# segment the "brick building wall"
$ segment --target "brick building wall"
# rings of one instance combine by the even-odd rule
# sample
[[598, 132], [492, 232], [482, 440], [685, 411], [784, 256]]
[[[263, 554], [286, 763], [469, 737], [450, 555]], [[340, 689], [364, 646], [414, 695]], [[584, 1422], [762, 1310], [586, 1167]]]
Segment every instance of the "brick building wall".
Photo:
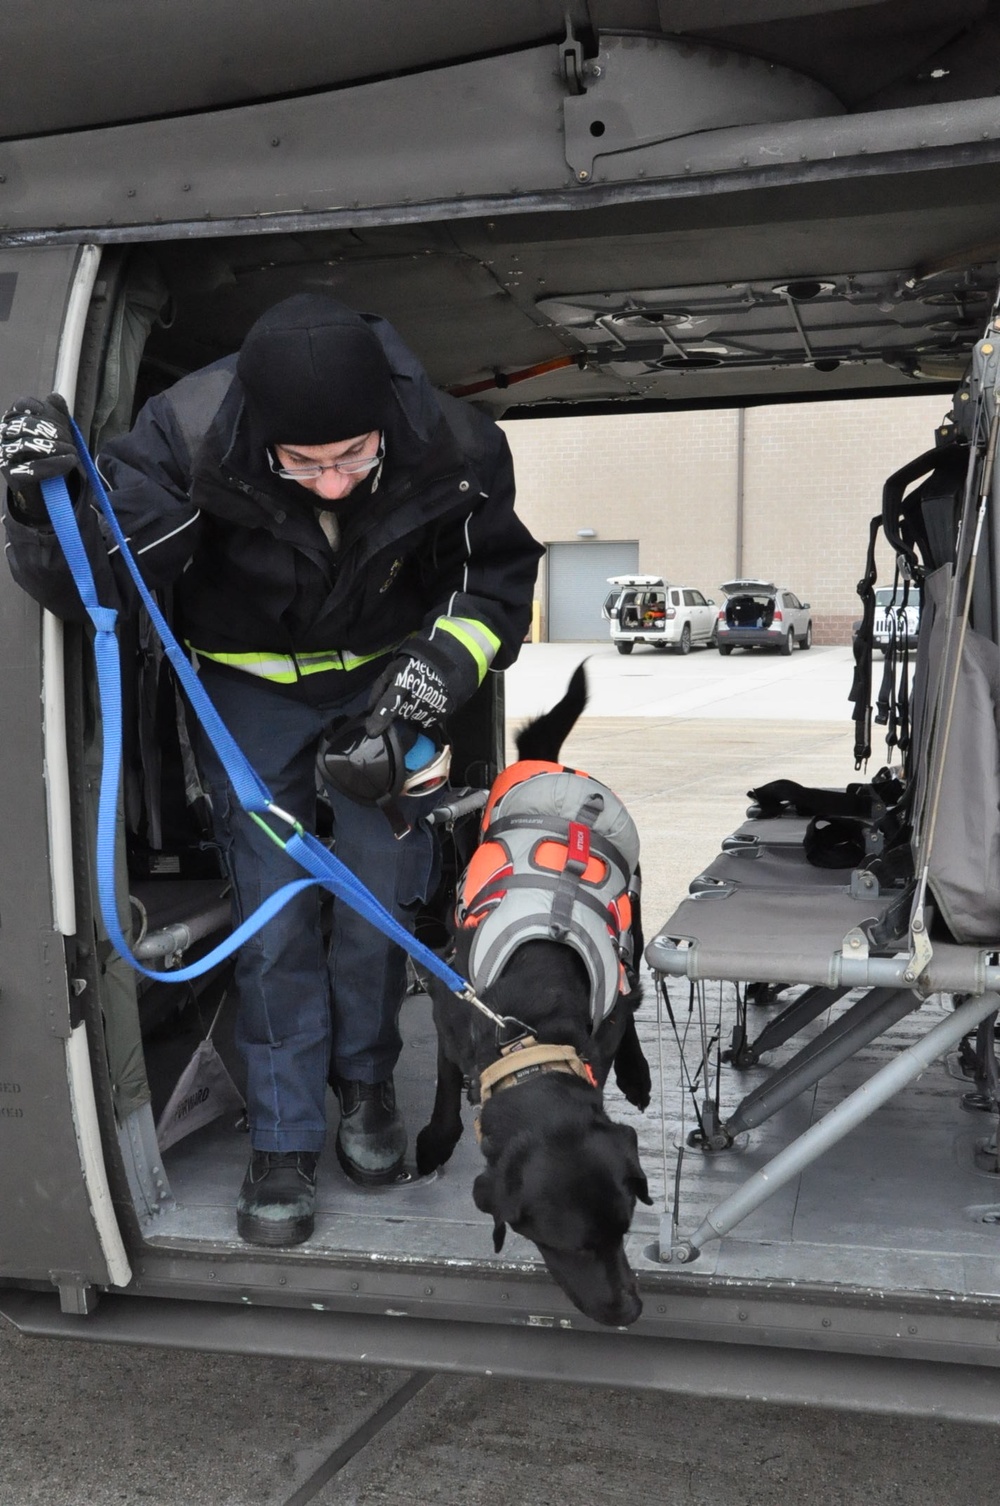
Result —
[[[777, 579], [812, 604], [817, 642], [847, 642], [860, 609], [855, 587], [863, 569], [870, 517], [879, 510], [883, 480], [894, 470], [933, 444], [933, 431], [949, 405], [944, 398], [920, 397], [754, 407], [744, 411], [742, 565], [736, 556], [740, 418], [736, 409], [504, 422], [517, 474], [519, 514], [542, 542], [576, 541], [579, 529], [593, 528], [602, 540], [639, 540], [639, 570], [696, 586], [720, 600], [719, 584], [737, 574]], [[891, 555], [881, 546], [878, 559], [880, 580], [891, 579]], [[543, 564], [537, 594], [544, 605], [546, 585]]]

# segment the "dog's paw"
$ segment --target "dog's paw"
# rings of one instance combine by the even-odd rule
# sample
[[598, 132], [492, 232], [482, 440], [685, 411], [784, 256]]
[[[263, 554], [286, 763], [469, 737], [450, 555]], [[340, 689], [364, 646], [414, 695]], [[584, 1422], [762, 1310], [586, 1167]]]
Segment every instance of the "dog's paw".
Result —
[[461, 1135], [444, 1137], [437, 1133], [432, 1125], [427, 1125], [418, 1134], [416, 1140], [416, 1163], [419, 1176], [426, 1176], [448, 1162]]
[[652, 1083], [648, 1065], [643, 1061], [641, 1066], [631, 1065], [629, 1071], [620, 1073], [616, 1069], [615, 1076], [616, 1085], [628, 1102], [641, 1111], [645, 1110], [651, 1101]]

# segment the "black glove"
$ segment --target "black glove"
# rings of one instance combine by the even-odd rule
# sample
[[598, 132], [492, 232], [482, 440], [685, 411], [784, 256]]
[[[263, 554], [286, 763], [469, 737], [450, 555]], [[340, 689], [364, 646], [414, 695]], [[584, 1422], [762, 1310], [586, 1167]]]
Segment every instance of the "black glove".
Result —
[[471, 696], [478, 684], [477, 670], [470, 654], [456, 642], [453, 648], [435, 640], [413, 639], [393, 659], [374, 687], [364, 729], [369, 736], [377, 736], [396, 718], [422, 729], [441, 723]]
[[68, 475], [79, 468], [79, 458], [72, 432], [66, 403], [59, 394], [53, 394], [47, 399], [25, 398], [17, 400], [0, 418], [0, 473], [10, 488], [12, 513], [23, 521], [34, 524], [48, 523], [48, 515], [39, 485], [44, 480]]

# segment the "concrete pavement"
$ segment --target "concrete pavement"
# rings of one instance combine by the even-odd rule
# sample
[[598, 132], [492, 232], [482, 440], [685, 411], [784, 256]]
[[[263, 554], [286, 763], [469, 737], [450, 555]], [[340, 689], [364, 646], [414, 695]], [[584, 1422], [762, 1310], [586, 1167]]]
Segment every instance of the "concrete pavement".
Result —
[[712, 648], [695, 648], [686, 656], [637, 645], [630, 656], [620, 656], [609, 641], [586, 644], [567, 643], [526, 645], [506, 677], [508, 719], [515, 721], [538, 714], [557, 698], [576, 665], [586, 658], [591, 698], [586, 715], [597, 717], [677, 717], [748, 721], [790, 720], [848, 722], [851, 708], [847, 698], [853, 674], [853, 656], [849, 647], [814, 647], [808, 651], [797, 649], [789, 659], [777, 654], [740, 650], [725, 658]]
[[[637, 646], [631, 656], [620, 656], [610, 643], [526, 645], [505, 678], [509, 741], [519, 725], [549, 708], [562, 695], [575, 667], [586, 661], [589, 695], [586, 712], [563, 749], [563, 758], [613, 786], [633, 811], [642, 842], [644, 912], [648, 936], [658, 928], [687, 892], [688, 883], [718, 852], [720, 839], [744, 820], [749, 788], [777, 777], [793, 777], [805, 784], [842, 786], [863, 776], [855, 770], [849, 690], [853, 679], [853, 653], [847, 647], [817, 647], [788, 656], [739, 652], [725, 658], [712, 649], [694, 649], [687, 657]], [[874, 727], [871, 773], [889, 760], [879, 729]]]
[[1000, 1468], [1000, 1429], [935, 1421], [878, 1417], [570, 1386], [437, 1375], [379, 1428], [407, 1376], [362, 1368], [25, 1340], [0, 1329], [0, 1506], [549, 1506], [577, 1500], [593, 1506], [848, 1506], [857, 1502], [922, 1506], [991, 1498]]

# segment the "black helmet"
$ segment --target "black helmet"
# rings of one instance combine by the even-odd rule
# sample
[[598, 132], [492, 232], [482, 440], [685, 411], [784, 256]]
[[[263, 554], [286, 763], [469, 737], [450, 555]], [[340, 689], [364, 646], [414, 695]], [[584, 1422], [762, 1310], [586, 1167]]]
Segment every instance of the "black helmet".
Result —
[[410, 828], [395, 803], [400, 796], [430, 793], [444, 786], [450, 769], [451, 746], [437, 747], [429, 737], [404, 724], [394, 720], [378, 735], [370, 736], [352, 722], [334, 731], [320, 749], [318, 760], [321, 777], [337, 791], [362, 804], [374, 805], [384, 810], [398, 836], [404, 835]]

